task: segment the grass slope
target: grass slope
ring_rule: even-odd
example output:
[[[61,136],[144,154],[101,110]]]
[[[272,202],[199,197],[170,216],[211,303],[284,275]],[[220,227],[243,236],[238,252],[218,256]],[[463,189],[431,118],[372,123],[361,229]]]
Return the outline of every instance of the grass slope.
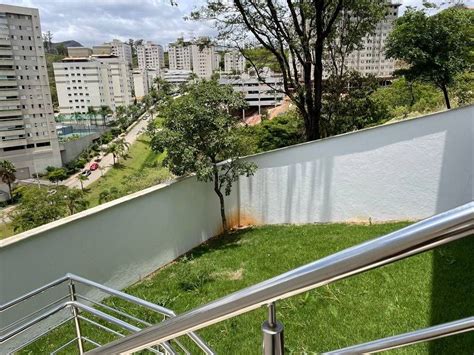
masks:
[[[474,314],[474,261],[472,254],[474,238],[468,238],[420,255],[278,302],[277,307],[278,318],[285,324],[285,344],[288,354],[316,353],[396,334]],[[403,227],[408,223],[390,223],[370,226],[341,224],[291,226],[266,226],[239,231],[227,237],[215,239],[195,249],[175,262],[163,268],[147,279],[127,289],[126,292],[182,313],[200,305],[348,247]],[[259,354],[261,341],[260,327],[266,316],[266,309],[259,310],[222,322],[200,331],[201,336],[220,354]],[[470,354],[474,348],[474,334],[467,333],[430,343],[413,346],[393,352],[399,354]],[[61,329],[42,341],[26,349],[24,353],[44,353],[73,337],[74,331],[71,325]],[[160,322],[160,317],[116,299],[108,299],[107,303],[152,322]],[[90,327],[84,325],[84,334],[104,343],[111,339]],[[76,351],[71,345],[69,352]]]
[[[101,192],[113,188],[118,189],[118,194],[113,197],[117,198],[143,189],[159,183],[171,177],[169,170],[161,165],[165,155],[154,153],[150,148],[148,139],[142,136],[129,148],[129,158],[126,160],[121,160],[119,165],[109,170],[102,178],[88,186],[86,197],[90,204],[89,208],[99,204],[99,197]]]

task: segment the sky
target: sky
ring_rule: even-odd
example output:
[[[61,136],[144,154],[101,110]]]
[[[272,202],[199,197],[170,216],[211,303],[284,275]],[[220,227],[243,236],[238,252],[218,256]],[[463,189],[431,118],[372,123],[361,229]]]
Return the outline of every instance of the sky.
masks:
[[[180,36],[187,38],[194,36],[208,35],[213,36],[216,31],[209,25],[201,22],[189,21],[182,19],[193,10],[200,7],[206,0],[175,0],[179,6],[170,6],[170,0],[1,0],[1,3],[38,8],[40,12],[41,27],[43,32],[50,30],[53,34],[53,42],[58,42],[66,40],[76,40],[86,47],[109,41],[115,38],[125,41],[131,38],[149,40],[165,46]],[[402,13],[407,6],[421,5],[422,0],[402,0]],[[440,4],[442,0],[430,0]],[[473,4],[474,0],[468,0],[469,5]]]

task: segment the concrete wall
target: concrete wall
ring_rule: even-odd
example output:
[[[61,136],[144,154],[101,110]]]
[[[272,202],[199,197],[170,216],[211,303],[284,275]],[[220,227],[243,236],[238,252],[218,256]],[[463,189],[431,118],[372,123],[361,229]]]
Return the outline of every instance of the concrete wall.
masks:
[[[210,185],[196,181],[194,177],[182,179],[175,183],[159,185],[105,204],[4,240],[0,240],[0,304],[53,280],[69,272],[106,284],[119,289],[131,284],[220,232],[221,224],[217,198]],[[231,218],[236,215],[235,206],[235,196],[231,195],[227,200],[229,208],[227,212]]]
[[[77,139],[65,142],[60,142],[60,149],[62,164],[64,165],[68,163],[78,157],[86,148],[90,146],[93,141],[101,136],[105,132],[98,132],[85,136],[83,136]]]
[[[473,168],[474,106],[462,108],[326,139],[320,141],[307,143],[250,157],[260,167],[254,177],[240,179],[240,207],[241,223],[271,224],[280,223],[310,223],[317,222],[411,220],[424,218],[473,200]]]

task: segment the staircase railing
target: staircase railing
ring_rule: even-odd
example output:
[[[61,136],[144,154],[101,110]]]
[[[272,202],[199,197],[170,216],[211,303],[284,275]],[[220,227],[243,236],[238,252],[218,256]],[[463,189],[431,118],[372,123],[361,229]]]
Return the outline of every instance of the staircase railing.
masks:
[[[112,325],[130,333],[135,333],[146,327],[151,327],[151,323],[118,309],[97,301],[77,291],[76,286],[87,287],[92,290],[102,292],[109,296],[113,296],[152,311],[162,316],[166,319],[177,316],[172,310],[141,299],[90,280],[71,274],[66,274],[65,276],[25,294],[0,306],[0,315],[9,310],[14,310],[24,302],[54,289],[58,293],[57,288],[67,285],[67,289],[58,289],[62,296],[32,312],[11,322],[0,329],[0,344],[4,344],[43,321],[65,310],[70,310],[69,315],[53,325],[15,346],[7,352],[12,353],[17,352],[48,334],[53,330],[69,322],[74,322],[75,338],[67,340],[50,354],[54,354],[76,343],[79,354],[84,354],[86,343],[96,348],[102,345],[96,340],[84,336],[82,328],[86,323],[117,337],[125,337],[124,332],[120,332],[110,327]],[[182,341],[176,339],[172,342],[167,341],[157,346],[146,347],[149,352],[160,354],[175,354],[182,353],[189,354],[190,352]],[[212,350],[197,334],[190,332],[187,336],[191,341],[206,354],[215,354]]]
[[[161,344],[188,333],[267,305],[269,313],[268,320],[262,324],[264,354],[280,354],[284,353],[283,338],[283,325],[276,319],[275,302],[356,274],[380,267],[470,235],[474,233],[474,201],[462,206],[426,219],[389,234],[347,249],[239,291],[148,328],[93,350],[89,354],[107,354],[130,353]],[[351,348],[338,350],[332,353],[359,353],[389,349],[399,347],[419,341],[433,339],[462,331],[473,330],[472,317],[454,323],[450,323],[393,338],[388,338]]]

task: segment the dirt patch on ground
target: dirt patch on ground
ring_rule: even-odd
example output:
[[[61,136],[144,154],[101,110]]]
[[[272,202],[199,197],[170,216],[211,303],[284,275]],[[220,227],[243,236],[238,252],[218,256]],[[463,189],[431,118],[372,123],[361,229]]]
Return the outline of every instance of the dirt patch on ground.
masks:
[[[217,278],[231,280],[241,280],[243,277],[244,269],[242,268],[237,269],[239,270],[231,271],[225,271],[213,273],[211,276]]]

